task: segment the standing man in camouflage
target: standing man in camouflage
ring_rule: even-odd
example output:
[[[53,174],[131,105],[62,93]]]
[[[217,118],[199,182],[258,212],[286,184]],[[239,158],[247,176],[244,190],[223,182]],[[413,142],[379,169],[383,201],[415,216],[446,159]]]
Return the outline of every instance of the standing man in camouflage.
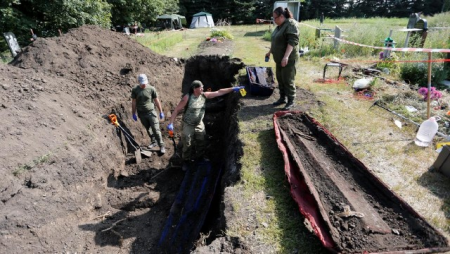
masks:
[[[138,77],[139,85],[133,88],[131,93],[132,103],[132,114],[134,121],[137,121],[137,115],[145,128],[150,138],[150,143],[149,148],[153,148],[158,145],[160,149],[160,153],[163,154],[165,153],[165,148],[160,129],[159,125],[159,121],[155,110],[155,104],[158,109],[160,113],[159,118],[163,120],[164,115],[155,87],[150,86],[146,75],[141,73]]]
[[[276,65],[276,79],[277,77],[280,92],[280,96],[279,100],[273,103],[274,107],[285,103],[284,110],[289,110],[294,106],[294,102],[296,95],[295,77],[296,75],[296,66],[299,56],[299,51],[298,47],[299,39],[299,32],[297,27],[297,23],[293,18],[292,14],[288,8],[277,7],[273,12],[273,20],[277,26],[274,30],[271,37],[271,47],[268,53],[265,56],[270,58],[270,54],[272,54]],[[288,99],[286,104],[286,97]]]

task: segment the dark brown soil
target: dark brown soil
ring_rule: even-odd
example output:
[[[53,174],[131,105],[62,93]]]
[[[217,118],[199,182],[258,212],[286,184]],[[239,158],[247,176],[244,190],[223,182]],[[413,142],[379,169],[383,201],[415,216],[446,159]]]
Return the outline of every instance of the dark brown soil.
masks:
[[[312,195],[317,201],[317,209],[321,213],[325,226],[324,230],[329,233],[335,246],[333,249],[339,252],[350,253],[422,250],[429,248],[437,248],[448,247],[447,239],[429,224],[408,205],[388,189],[385,185],[369,172],[362,163],[355,158],[336,140],[325,130],[304,113],[295,113],[285,115],[277,120],[283,138],[307,185]]]

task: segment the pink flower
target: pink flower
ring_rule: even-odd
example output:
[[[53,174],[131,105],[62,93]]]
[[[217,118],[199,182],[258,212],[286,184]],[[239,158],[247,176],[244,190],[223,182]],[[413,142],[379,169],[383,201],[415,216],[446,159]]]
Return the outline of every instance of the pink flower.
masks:
[[[438,92],[435,87],[431,87],[430,90],[430,99],[434,99],[437,100],[441,98],[442,98],[442,94],[439,90]],[[421,87],[418,91],[419,94],[422,95],[424,100],[426,100],[428,96],[428,88],[426,87]]]
[[[431,99],[437,99],[435,100],[442,98],[442,93],[438,91],[433,91],[430,96]]]
[[[419,94],[424,96],[428,94],[428,88],[425,87],[421,87],[418,91]]]

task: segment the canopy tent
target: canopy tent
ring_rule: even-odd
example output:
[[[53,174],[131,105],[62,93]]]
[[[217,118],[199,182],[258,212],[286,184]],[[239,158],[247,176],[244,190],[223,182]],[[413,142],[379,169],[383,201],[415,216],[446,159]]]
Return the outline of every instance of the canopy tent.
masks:
[[[211,14],[206,12],[200,12],[195,14],[194,13],[192,21],[190,25],[190,28],[210,27],[214,27],[214,24],[213,19]]]
[[[181,29],[182,27],[182,25],[186,25],[186,18],[183,16],[176,14],[165,14],[163,15],[157,16],[157,20],[160,26],[161,26],[167,29]]]

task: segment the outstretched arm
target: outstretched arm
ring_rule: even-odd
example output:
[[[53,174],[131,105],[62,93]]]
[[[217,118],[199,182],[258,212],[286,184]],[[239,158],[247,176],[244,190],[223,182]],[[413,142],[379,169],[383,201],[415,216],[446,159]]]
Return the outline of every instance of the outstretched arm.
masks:
[[[211,92],[204,92],[205,97],[209,99],[211,99],[217,97],[222,96],[231,92],[235,90],[237,88],[233,87],[229,87],[231,88],[224,88],[217,91]]]

